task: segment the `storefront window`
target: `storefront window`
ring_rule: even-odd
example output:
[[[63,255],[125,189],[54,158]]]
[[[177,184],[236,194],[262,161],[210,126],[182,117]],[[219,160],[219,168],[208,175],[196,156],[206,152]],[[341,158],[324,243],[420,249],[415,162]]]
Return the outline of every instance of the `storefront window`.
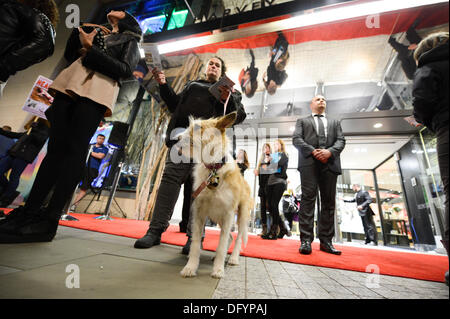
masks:
[[[404,196],[402,188],[402,183],[399,169],[394,157],[392,157],[375,170],[378,184],[380,202],[382,211],[383,227],[386,243],[386,244],[413,247],[411,230]]]

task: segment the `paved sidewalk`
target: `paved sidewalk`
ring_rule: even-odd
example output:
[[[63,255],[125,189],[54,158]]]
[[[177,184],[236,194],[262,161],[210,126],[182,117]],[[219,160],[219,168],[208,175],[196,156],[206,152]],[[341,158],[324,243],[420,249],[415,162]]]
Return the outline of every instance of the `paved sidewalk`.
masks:
[[[444,283],[440,283],[387,276],[380,276],[374,279],[370,274],[251,258],[241,257],[239,266],[226,266],[226,277],[220,280],[211,278],[213,252],[203,251],[197,278],[182,278],[179,273],[187,261],[187,257],[181,254],[181,247],[163,244],[149,249],[133,249],[134,239],[93,232],[61,226],[54,240],[49,243],[41,243],[6,245],[0,245],[0,299],[8,298],[73,299],[212,299],[251,299],[255,298],[280,299],[288,298],[307,299],[333,299],[337,298],[366,299],[407,299],[411,298],[426,299],[449,299],[449,289]],[[78,269],[79,288],[69,286],[74,283],[74,267]]]

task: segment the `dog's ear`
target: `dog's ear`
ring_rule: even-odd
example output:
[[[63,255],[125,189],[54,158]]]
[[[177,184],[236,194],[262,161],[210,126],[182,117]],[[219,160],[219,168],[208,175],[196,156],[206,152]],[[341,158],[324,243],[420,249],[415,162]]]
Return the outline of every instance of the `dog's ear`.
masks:
[[[236,120],[237,116],[237,111],[230,113],[220,118],[215,126],[219,129],[223,129],[228,128],[232,126]]]

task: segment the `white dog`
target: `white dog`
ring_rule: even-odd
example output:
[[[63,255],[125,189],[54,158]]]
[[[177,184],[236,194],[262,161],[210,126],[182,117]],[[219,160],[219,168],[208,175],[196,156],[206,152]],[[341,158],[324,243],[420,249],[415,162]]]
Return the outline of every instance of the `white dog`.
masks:
[[[242,176],[236,163],[228,154],[228,139],[225,133],[226,129],[231,127],[237,117],[235,112],[222,117],[208,120],[198,120],[190,119],[190,126],[182,136],[178,144],[181,148],[181,154],[194,158],[195,165],[193,174],[194,180],[193,189],[195,198],[192,205],[193,221],[192,243],[191,244],[188,263],[181,272],[182,277],[191,277],[196,275],[199,264],[202,230],[207,217],[220,225],[221,229],[219,244],[216,250],[213,269],[211,276],[215,278],[221,278],[224,274],[224,265],[232,225],[237,211],[238,234],[232,254],[229,260],[229,264],[238,266],[242,240],[245,246],[247,242],[247,228],[253,203],[249,186]]]

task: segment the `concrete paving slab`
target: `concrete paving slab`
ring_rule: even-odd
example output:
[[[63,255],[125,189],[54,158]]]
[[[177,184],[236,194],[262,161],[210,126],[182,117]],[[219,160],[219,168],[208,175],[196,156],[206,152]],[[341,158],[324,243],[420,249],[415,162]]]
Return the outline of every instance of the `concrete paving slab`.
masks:
[[[0,298],[52,298],[101,299],[105,298],[144,299],[158,298],[167,299],[184,299],[211,298],[217,285],[218,280],[210,277],[211,267],[206,267],[199,269],[197,278],[183,278],[179,275],[180,267],[176,265],[135,259],[105,254],[92,256],[73,260],[70,263],[79,267],[79,288],[68,288],[66,284],[73,284],[77,282],[74,271],[66,272],[67,262],[47,266],[3,276],[0,285]]]
[[[56,237],[52,242],[36,243],[12,244],[0,244],[0,265],[13,268],[25,270],[40,267],[84,257],[95,255],[101,253],[117,251],[125,247],[118,244],[107,243],[100,241],[88,240],[72,237]]]

